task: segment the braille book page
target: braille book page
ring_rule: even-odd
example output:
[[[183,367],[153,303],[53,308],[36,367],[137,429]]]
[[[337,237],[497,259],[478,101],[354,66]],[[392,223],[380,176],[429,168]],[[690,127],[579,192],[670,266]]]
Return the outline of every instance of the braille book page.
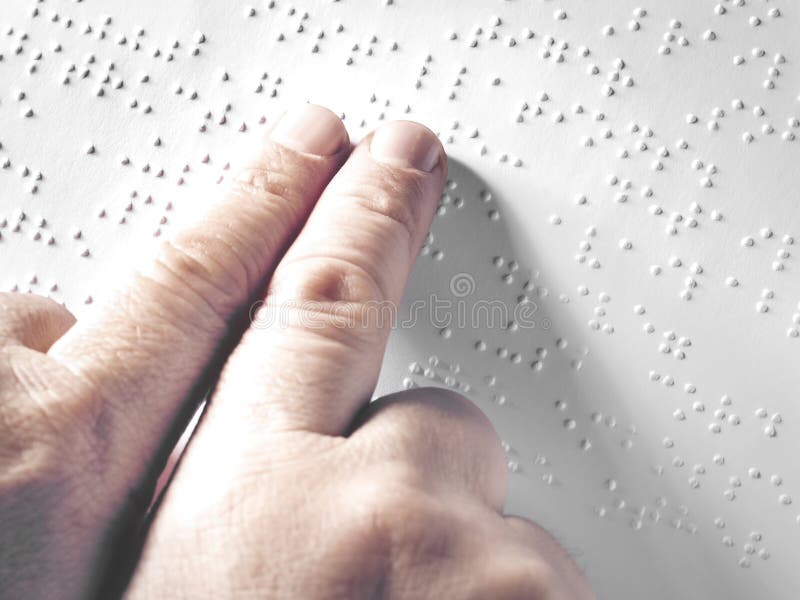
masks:
[[[800,593],[800,98],[800,5],[788,0],[562,0],[206,0],[3,0],[0,9],[0,288],[52,296],[80,316],[89,316],[119,278],[166,236],[199,213],[283,109],[305,100],[327,105],[342,116],[354,141],[389,119],[417,119],[438,133],[451,158],[449,181],[398,315],[378,392],[430,385],[458,390],[486,412],[503,438],[511,483],[507,510],[534,519],[554,533],[585,571],[601,599],[796,599]]]

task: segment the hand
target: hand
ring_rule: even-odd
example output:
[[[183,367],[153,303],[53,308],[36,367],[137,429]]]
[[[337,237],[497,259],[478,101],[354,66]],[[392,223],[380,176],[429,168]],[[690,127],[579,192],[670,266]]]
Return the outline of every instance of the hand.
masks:
[[[199,425],[148,527],[125,594],[130,598],[591,598],[591,591],[569,557],[545,531],[524,519],[502,516],[507,477],[504,455],[490,423],[472,403],[450,392],[430,389],[397,394],[370,404],[391,323],[374,307],[398,304],[410,270],[429,227],[446,178],[446,156],[435,135],[418,124],[388,123],[353,149],[341,121],[328,110],[310,104],[289,112],[272,128],[262,155],[236,180],[201,223],[178,234],[117,298],[90,320],[77,323],[63,307],[39,297],[0,295],[0,598],[73,598],[108,592],[120,575],[118,558],[130,555],[131,534],[142,523],[167,452],[220,364],[224,365]],[[242,313],[260,296],[264,304],[240,339],[234,336]]]

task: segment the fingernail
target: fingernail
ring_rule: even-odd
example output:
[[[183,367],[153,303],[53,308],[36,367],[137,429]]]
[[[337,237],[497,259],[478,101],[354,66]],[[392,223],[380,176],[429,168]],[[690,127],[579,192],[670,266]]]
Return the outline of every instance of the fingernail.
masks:
[[[428,129],[420,124],[408,121],[396,121],[387,124],[378,129],[372,139],[370,147],[371,154],[375,160],[394,166],[417,169],[431,173],[440,160],[441,152],[441,146],[436,136]]]
[[[333,112],[321,106],[310,104],[305,104],[288,110],[281,118],[272,131],[270,136],[273,141],[291,149],[304,153],[322,156],[330,156],[336,153],[349,143],[349,139],[343,123]]]

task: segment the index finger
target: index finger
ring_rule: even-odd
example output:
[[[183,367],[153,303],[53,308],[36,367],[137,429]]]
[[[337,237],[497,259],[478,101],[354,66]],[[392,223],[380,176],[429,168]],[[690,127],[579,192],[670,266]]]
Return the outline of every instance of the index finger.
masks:
[[[91,320],[82,320],[49,351],[76,375],[76,381],[85,383],[85,393],[79,395],[86,404],[87,422],[98,425],[93,432],[104,462],[121,466],[126,475],[123,488],[137,478],[171,427],[219,350],[234,318],[250,297],[262,290],[280,256],[301,227],[319,195],[350,152],[349,138],[341,121],[330,110],[308,104],[286,113],[270,131],[260,155],[232,184],[203,220],[163,243],[155,260],[136,273],[127,287]]]
[[[434,132],[417,123],[399,120],[384,125],[360,143],[323,193],[301,233],[277,267],[267,292],[264,315],[247,331],[223,370],[206,422],[230,423],[237,431],[254,426],[257,440],[268,430],[306,430],[338,436],[347,430],[355,414],[372,396],[394,315],[413,265],[429,229],[445,182],[447,170],[446,154]],[[231,421],[219,418],[234,415]]]

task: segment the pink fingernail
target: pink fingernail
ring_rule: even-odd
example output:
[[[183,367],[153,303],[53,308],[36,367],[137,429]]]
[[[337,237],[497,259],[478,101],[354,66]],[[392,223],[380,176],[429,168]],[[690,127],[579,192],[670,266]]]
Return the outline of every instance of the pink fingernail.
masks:
[[[349,144],[349,139],[343,123],[335,114],[326,108],[311,104],[305,104],[294,108],[285,113],[272,131],[271,137],[273,141],[291,149],[304,153],[322,156],[332,156]]]
[[[409,121],[397,121],[386,124],[376,131],[371,141],[370,150],[374,159],[380,162],[394,166],[432,172],[441,159],[442,147],[437,137],[427,128],[417,123]]]

